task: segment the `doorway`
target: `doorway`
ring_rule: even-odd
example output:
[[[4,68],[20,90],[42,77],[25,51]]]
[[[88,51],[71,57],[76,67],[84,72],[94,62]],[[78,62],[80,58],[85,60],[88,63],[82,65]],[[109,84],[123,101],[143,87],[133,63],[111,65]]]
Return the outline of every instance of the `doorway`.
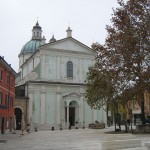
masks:
[[[75,107],[70,107],[69,110],[69,120],[70,126],[74,126],[75,124]]]
[[[22,114],[22,110],[19,108],[15,108],[15,112],[16,120],[16,130],[21,130],[21,126]]]
[[[65,107],[65,120],[67,123],[68,121],[70,126],[75,126],[75,122],[78,121],[79,115],[79,114],[78,110],[79,112],[78,108],[79,106],[77,102],[75,101],[71,101],[69,104],[68,108],[69,107],[68,111],[69,109],[68,116],[69,114],[68,119],[69,119],[67,122],[67,107]]]
[[[1,134],[4,134],[5,132],[5,120],[6,119],[2,118],[1,123]]]

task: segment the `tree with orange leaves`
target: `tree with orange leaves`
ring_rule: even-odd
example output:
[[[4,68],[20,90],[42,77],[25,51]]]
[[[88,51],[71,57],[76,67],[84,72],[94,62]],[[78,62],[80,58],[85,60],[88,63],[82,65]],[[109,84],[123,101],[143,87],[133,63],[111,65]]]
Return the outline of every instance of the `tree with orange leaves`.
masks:
[[[125,3],[123,0],[118,0],[119,7],[115,9],[111,19],[112,25],[106,26],[107,34],[104,46],[98,43],[93,44],[92,47],[97,53],[97,56],[95,65],[89,69],[86,82],[87,84],[87,88],[85,94],[85,99],[89,105],[93,108],[100,108],[108,104],[113,103],[116,107],[118,102],[127,103],[128,100],[132,99],[136,96],[141,102],[141,117],[143,124],[145,120],[144,109],[144,91],[150,92],[150,0],[130,0]]]

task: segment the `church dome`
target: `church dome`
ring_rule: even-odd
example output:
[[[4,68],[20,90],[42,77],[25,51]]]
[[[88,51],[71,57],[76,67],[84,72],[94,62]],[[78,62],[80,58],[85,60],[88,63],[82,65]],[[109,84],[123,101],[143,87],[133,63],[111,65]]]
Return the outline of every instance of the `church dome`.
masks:
[[[21,50],[20,54],[18,55],[30,53],[34,53],[42,43],[43,42],[41,41],[46,39],[42,39],[42,29],[39,25],[38,20],[36,24],[35,25],[34,27],[33,25],[32,34],[32,39],[25,44]]]
[[[20,54],[33,53],[36,51],[41,44],[41,40],[33,39],[31,40],[25,44],[21,50]]]

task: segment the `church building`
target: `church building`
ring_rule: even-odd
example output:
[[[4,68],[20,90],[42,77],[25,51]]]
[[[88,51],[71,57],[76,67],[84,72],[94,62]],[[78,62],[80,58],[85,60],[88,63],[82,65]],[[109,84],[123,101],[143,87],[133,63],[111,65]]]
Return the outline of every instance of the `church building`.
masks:
[[[71,125],[72,128],[78,126],[79,128],[86,127],[91,123],[95,123],[95,121],[106,123],[106,113],[103,109],[97,110],[91,109],[89,105],[84,100],[84,94],[86,86],[85,82],[87,73],[90,66],[94,65],[94,61],[96,54],[91,48],[85,45],[72,37],[72,31],[69,26],[67,30],[66,29],[67,34],[65,38],[58,40],[54,39],[54,34],[47,44],[45,37],[42,37],[42,29],[37,22],[32,31],[32,39],[24,45],[19,55],[19,67],[20,77],[17,81],[17,88],[24,86],[25,92],[26,97],[28,97],[28,106],[27,123],[33,128],[38,128],[38,130],[51,129],[53,126],[55,129],[64,128],[62,129],[69,128]]]

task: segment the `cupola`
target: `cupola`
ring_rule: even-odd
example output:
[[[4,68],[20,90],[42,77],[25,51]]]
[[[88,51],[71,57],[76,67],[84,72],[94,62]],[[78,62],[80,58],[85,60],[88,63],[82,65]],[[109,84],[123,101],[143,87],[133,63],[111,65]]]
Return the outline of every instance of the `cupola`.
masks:
[[[53,35],[49,42],[55,42],[57,40],[53,37],[55,36]]]
[[[32,31],[32,39],[37,39],[37,40],[42,38],[42,29],[39,25],[38,20],[36,24],[33,28]]]

